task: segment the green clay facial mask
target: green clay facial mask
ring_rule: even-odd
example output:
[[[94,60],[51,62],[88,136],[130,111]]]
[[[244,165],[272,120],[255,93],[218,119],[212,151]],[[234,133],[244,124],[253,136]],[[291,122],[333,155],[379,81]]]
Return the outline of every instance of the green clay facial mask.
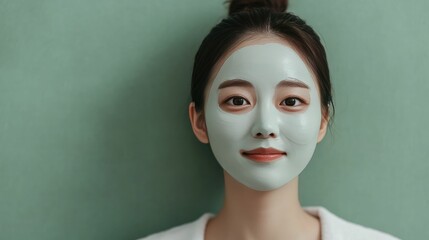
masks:
[[[220,165],[237,181],[254,190],[263,191],[273,190],[283,186],[301,173],[312,157],[316,146],[322,117],[320,99],[316,83],[306,65],[294,49],[284,44],[274,43],[245,46],[232,53],[226,60],[215,77],[208,93],[205,108],[205,117],[209,140],[213,152]]]

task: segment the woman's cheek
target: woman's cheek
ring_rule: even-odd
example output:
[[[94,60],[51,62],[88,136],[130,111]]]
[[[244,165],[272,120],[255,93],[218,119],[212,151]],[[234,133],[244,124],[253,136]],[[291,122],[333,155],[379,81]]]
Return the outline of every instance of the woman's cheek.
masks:
[[[242,141],[249,133],[250,135],[251,113],[238,114],[230,113],[226,112],[219,108],[217,108],[216,111],[211,112],[206,115],[208,132],[209,132],[209,136],[220,138],[219,140],[227,142],[231,141],[237,143],[236,141]]]
[[[283,114],[280,118],[280,129],[282,136],[288,139],[292,142],[296,144],[308,144],[317,141],[318,131],[320,127],[320,114],[317,114],[317,110],[310,111],[314,109],[308,109],[308,111],[301,113],[289,113]]]

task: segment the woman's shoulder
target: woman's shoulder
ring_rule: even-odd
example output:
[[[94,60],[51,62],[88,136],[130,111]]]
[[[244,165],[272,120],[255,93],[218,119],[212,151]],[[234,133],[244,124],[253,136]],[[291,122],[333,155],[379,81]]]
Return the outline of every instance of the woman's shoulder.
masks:
[[[310,214],[319,218],[321,223],[322,240],[366,240],[370,239],[385,240],[399,240],[398,238],[383,232],[347,221],[335,215],[325,208],[321,207],[305,207],[304,209]],[[204,240],[204,233],[207,222],[214,215],[210,213],[205,213],[195,221],[171,228],[167,230],[144,237],[138,240]]]
[[[399,239],[389,234],[380,231],[347,221],[335,215],[329,211],[325,208],[321,207],[305,207],[304,209],[310,214],[319,218],[321,223],[322,239],[333,240],[365,240],[369,239],[386,240],[399,240]]]
[[[204,240],[204,233],[207,222],[214,214],[209,213],[205,213],[195,221],[191,222],[171,228],[167,230],[150,235],[138,240]]]

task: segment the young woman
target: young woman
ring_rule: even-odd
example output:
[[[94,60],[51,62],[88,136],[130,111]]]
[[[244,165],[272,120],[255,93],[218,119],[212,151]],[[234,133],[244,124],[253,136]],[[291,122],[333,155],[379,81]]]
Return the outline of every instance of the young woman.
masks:
[[[393,236],[340,219],[322,207],[302,207],[298,198],[298,176],[309,162],[317,145],[324,137],[333,109],[329,72],[325,51],[317,34],[300,18],[286,11],[288,1],[248,0],[234,0],[230,2],[229,16],[213,28],[201,45],[195,59],[192,81],[192,101],[189,107],[190,122],[196,136],[202,143],[209,143],[216,158],[224,170],[225,190],[224,206],[216,216],[207,213],[194,222],[183,225],[149,236],[145,240],[239,240],[308,239],[315,240],[364,239],[391,240]]]

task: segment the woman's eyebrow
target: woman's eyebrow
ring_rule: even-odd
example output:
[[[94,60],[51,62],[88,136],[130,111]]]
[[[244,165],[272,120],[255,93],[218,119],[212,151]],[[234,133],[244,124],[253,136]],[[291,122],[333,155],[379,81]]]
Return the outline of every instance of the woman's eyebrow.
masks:
[[[233,80],[228,80],[222,83],[218,88],[219,89],[223,89],[223,88],[239,86],[240,87],[252,87],[253,85],[249,82],[245,80],[239,79],[231,79]]]
[[[292,79],[294,80],[282,80],[279,84],[278,82],[277,87],[298,87],[303,88],[310,89],[309,86],[300,80],[296,79]]]

